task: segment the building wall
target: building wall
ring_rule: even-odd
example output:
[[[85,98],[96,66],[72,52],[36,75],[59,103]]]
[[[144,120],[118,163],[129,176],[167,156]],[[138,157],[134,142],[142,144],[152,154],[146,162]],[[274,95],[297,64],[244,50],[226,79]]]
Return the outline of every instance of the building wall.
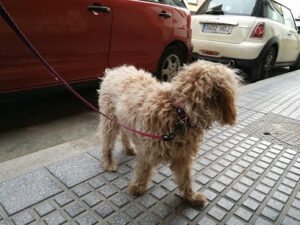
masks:
[[[188,6],[188,7],[192,13],[197,11],[202,4],[205,0],[187,0]]]

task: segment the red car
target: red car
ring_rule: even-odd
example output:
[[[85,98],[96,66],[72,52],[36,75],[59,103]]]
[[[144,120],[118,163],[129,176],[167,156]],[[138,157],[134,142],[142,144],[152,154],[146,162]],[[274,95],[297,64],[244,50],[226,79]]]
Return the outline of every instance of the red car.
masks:
[[[77,0],[66,0],[62,1],[48,0],[29,0],[25,2],[20,0],[0,0],[10,15],[35,47],[53,68],[66,80],[71,83],[80,83],[97,79],[102,76],[105,69],[124,64],[132,64],[139,68],[152,72],[160,79],[169,80],[180,65],[190,60],[191,54],[191,17],[189,11],[186,7],[183,0],[157,0],[153,1],[141,0],[99,0],[95,1]],[[0,94],[50,86],[59,85],[58,81],[53,78],[46,69],[25,46],[17,37],[0,16]]]

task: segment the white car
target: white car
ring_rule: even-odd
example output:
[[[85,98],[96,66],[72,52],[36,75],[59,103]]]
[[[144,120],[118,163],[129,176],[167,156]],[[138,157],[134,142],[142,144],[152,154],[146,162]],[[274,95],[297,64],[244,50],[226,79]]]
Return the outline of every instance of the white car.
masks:
[[[294,18],[289,8],[272,0],[206,0],[199,9],[196,14],[192,16],[192,30],[193,58],[204,59],[217,62],[226,63],[239,68],[249,70],[250,80],[255,81],[268,77],[275,66],[281,67],[288,66],[292,69],[296,69],[300,68],[300,37],[298,33]]]

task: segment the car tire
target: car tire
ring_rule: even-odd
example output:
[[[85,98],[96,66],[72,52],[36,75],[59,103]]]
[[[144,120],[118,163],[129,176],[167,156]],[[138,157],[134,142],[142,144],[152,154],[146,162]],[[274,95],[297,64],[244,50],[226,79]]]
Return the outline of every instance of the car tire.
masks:
[[[251,72],[251,76],[250,80],[253,82],[263,79],[268,78],[272,75],[272,71],[276,60],[276,51],[275,47],[271,47],[262,57],[258,64],[255,65],[255,68],[252,68]]]
[[[163,52],[160,58],[157,69],[156,74],[155,74],[159,80],[169,82],[177,73],[180,68],[183,64],[183,59],[182,55],[183,55],[180,49],[174,46],[168,46]]]
[[[300,53],[299,56],[298,56],[296,61],[294,65],[289,67],[290,71],[294,71],[295,70],[300,69]]]

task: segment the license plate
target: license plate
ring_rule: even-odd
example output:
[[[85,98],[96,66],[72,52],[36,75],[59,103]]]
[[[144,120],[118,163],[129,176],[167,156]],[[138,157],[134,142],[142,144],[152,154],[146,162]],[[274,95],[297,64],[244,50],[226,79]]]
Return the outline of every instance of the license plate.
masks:
[[[230,34],[232,31],[232,27],[231,25],[215,24],[203,24],[202,32],[211,33],[228,34]]]

